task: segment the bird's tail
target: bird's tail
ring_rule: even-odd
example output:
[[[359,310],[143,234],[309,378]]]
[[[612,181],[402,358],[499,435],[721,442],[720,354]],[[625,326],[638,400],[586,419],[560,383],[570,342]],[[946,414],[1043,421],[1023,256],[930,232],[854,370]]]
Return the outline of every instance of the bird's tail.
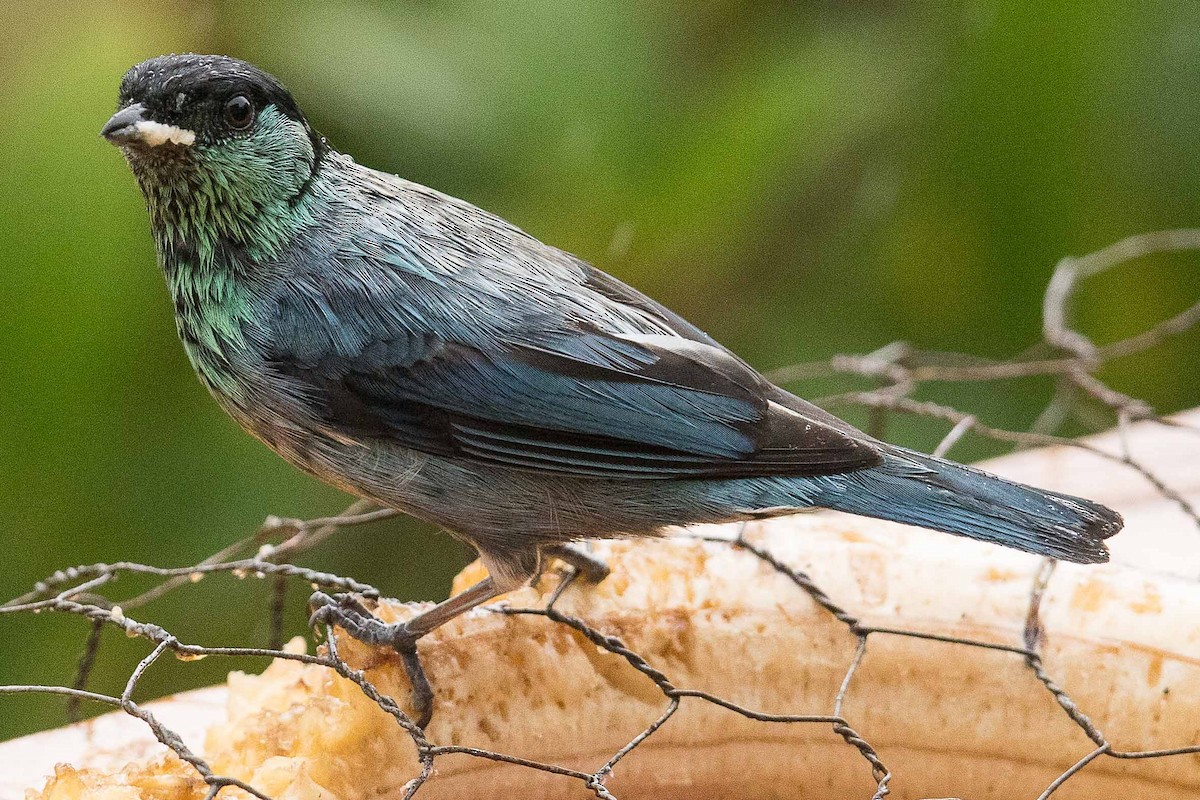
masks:
[[[1118,532],[1124,524],[1120,515],[1104,506],[1079,498],[1022,485],[961,465],[899,447],[887,446],[881,465],[841,476],[847,480],[847,489],[822,498],[819,505],[855,514],[896,521],[1016,548],[1027,552],[1080,563],[1100,563],[1108,560],[1108,549],[1102,541]]]

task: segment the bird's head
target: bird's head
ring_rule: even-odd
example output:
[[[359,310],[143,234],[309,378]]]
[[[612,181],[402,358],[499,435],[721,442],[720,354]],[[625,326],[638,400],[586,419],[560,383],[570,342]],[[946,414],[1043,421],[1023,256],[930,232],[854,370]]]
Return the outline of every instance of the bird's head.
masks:
[[[322,138],[313,130],[287,90],[275,78],[246,62],[224,56],[187,54],[156,57],[130,68],[121,83],[118,112],[105,124],[100,134],[122,149],[147,200],[157,236],[168,245],[187,244],[209,252],[223,238],[242,248],[268,248],[281,234],[315,176],[327,148]]]

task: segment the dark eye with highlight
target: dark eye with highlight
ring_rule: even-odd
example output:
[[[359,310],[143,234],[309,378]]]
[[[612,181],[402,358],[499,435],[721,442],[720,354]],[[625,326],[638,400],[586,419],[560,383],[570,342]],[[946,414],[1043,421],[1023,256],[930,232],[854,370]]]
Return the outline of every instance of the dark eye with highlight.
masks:
[[[228,125],[235,130],[243,130],[249,127],[254,119],[254,108],[250,100],[243,95],[237,95],[228,100],[224,107],[224,116]]]

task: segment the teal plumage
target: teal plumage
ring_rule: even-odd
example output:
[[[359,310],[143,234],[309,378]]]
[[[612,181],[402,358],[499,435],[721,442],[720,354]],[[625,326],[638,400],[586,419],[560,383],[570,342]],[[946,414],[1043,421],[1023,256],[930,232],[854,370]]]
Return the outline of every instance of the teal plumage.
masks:
[[[897,520],[1069,560],[1094,563],[1108,557],[1102,540],[1120,530],[1120,516],[1095,503],[1014,484],[972,469],[879,442],[771,383],[701,330],[616,279],[465,202],[362,166],[334,150],[315,132],[278,81],[246,63],[216,55],[155,58],[132,69],[121,86],[120,108],[103,133],[122,147],[143,191],[184,346],[204,383],[240,424],[299,467],[356,494],[436,522],[478,548],[492,575],[489,592],[510,588],[536,573],[542,556],[577,538],[652,535],[672,524],[744,520],[818,506]],[[482,590],[446,608],[456,611],[491,595]],[[406,630],[417,636],[449,611]]]

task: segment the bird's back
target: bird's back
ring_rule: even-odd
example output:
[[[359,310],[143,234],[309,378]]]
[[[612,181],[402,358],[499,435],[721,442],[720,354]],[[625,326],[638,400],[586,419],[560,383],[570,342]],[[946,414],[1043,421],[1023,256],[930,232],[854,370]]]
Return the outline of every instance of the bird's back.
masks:
[[[344,156],[333,156],[323,185],[316,194],[321,222],[304,230],[281,256],[260,314],[263,332],[255,337],[271,370],[303,384],[303,392],[323,403],[324,425],[342,428],[342,435],[391,435],[440,453],[463,452],[443,416],[470,417],[488,424],[547,430],[565,437],[597,437],[617,450],[657,449],[664,464],[675,454],[685,472],[730,470],[744,475],[759,452],[766,454],[762,474],[780,470],[823,471],[873,463],[872,450],[846,426],[825,426],[826,413],[782,392],[692,324],[614,278],[471,205],[410,182],[358,166]],[[536,466],[550,467],[553,454],[527,452],[514,457],[535,456]],[[611,471],[602,464],[576,464],[581,471]],[[560,440],[537,445],[569,446]]]

